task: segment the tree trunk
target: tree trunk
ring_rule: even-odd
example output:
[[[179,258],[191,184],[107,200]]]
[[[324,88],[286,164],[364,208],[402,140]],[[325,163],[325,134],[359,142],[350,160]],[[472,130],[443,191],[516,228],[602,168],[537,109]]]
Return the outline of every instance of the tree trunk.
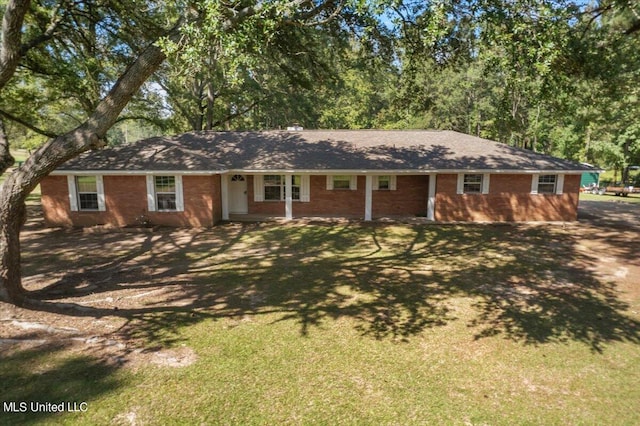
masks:
[[[87,150],[100,148],[103,144],[103,138],[116,121],[118,116],[141,86],[155,71],[165,59],[165,55],[159,47],[150,44],[138,57],[114,85],[86,122],[77,128],[61,136],[51,139],[32,154],[19,169],[14,170],[0,186],[0,300],[20,305],[25,305],[27,295],[21,282],[19,233],[26,217],[24,201],[28,195],[42,179],[61,164]]]
[[[22,27],[26,13],[29,9],[30,4],[30,0],[11,0],[6,3],[0,30],[0,39],[2,43],[0,46],[0,89],[4,87],[14,74],[22,55],[21,49],[22,33]]]
[[[214,114],[214,107],[215,97],[213,85],[213,81],[210,79],[207,84],[207,88],[206,111],[206,130],[213,130]]]
[[[10,152],[10,148],[8,139],[5,132],[4,123],[0,116],[0,175],[4,174],[5,171],[14,164],[14,159]]]
[[[0,300],[7,301],[20,306],[24,304],[26,294],[21,283],[21,270],[20,266],[21,260],[19,235],[20,230],[26,219],[26,208],[24,202],[15,207],[8,205],[0,204],[0,281],[3,285],[0,286]]]

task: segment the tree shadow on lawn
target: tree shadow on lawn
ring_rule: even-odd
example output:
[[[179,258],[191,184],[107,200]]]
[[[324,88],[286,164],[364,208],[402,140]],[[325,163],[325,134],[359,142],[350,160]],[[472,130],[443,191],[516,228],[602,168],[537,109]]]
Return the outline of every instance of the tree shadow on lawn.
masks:
[[[41,309],[57,310],[60,306],[50,302],[62,297],[81,304],[87,293],[78,288],[78,281],[100,282],[91,289],[91,295],[134,289],[161,292],[161,298],[142,306],[122,302],[118,309],[86,306],[68,311],[70,315],[93,316],[120,316],[128,321],[121,332],[165,344],[174,343],[180,327],[209,318],[237,318],[280,313],[279,321],[296,320],[303,336],[330,318],[353,318],[362,334],[378,338],[407,339],[433,327],[443,326],[457,320],[454,299],[465,298],[472,300],[474,312],[469,324],[477,338],[499,335],[529,344],[574,340],[581,342],[600,352],[607,342],[624,341],[640,343],[639,322],[628,315],[629,305],[621,300],[614,284],[601,279],[593,272],[598,262],[597,255],[578,250],[579,236],[556,226],[427,225],[309,224],[254,224],[221,226],[210,230],[164,230],[135,237],[137,244],[129,244],[123,236],[83,234],[73,245],[80,248],[99,242],[105,255],[99,267],[70,270],[53,285],[40,291],[37,296],[46,302]],[[104,271],[118,271],[109,279],[99,279]],[[34,254],[28,264],[39,264]]]
[[[13,412],[4,411],[0,424],[27,424],[41,422],[45,419],[52,421],[68,416],[70,410],[91,409],[91,400],[125,385],[113,375],[119,366],[88,355],[58,356],[63,353],[67,345],[60,342],[53,344],[4,354],[0,349],[1,358],[0,367],[0,392],[3,405],[14,403]],[[32,407],[31,403],[50,403],[58,405],[63,402],[64,413],[58,413]],[[84,401],[87,405],[81,406]]]

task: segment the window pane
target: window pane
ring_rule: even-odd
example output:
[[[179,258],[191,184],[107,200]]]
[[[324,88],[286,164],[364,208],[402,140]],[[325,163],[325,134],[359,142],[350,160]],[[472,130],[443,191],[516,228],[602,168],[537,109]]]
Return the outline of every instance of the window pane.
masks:
[[[98,197],[97,193],[83,193],[78,195],[79,201],[79,206],[80,210],[98,210]]]
[[[540,175],[538,179],[538,193],[544,193],[551,194],[555,193],[556,175]]]
[[[378,189],[382,190],[386,190],[390,189],[390,176],[379,176],[378,179]]]
[[[97,193],[97,189],[96,178],[95,176],[76,176],[77,192],[79,193],[83,193],[87,192],[92,193]]]
[[[157,210],[176,210],[176,198],[175,194],[157,194]]]
[[[282,199],[281,186],[265,186],[264,191],[264,199],[267,200],[279,201]]]
[[[293,175],[292,178],[292,185],[296,186],[300,186],[301,184],[301,176],[297,175]]]
[[[282,181],[281,176],[279,175],[265,175],[264,178],[264,184],[267,185],[281,185]]]
[[[292,199],[295,200],[300,200],[300,187],[298,186],[293,186],[292,189]]]
[[[538,193],[546,193],[550,194],[555,193],[555,184],[541,183],[539,183],[538,188]]]
[[[176,192],[175,185],[175,176],[155,176],[155,189],[157,193],[166,192],[164,193],[172,192]]]
[[[334,189],[350,189],[350,176],[340,175],[335,175],[337,176],[333,176],[333,185]]]
[[[482,189],[482,184],[483,174],[464,174],[463,191],[465,193],[481,193]]]
[[[481,191],[481,185],[479,184],[464,184],[463,191],[465,193],[480,193]]]

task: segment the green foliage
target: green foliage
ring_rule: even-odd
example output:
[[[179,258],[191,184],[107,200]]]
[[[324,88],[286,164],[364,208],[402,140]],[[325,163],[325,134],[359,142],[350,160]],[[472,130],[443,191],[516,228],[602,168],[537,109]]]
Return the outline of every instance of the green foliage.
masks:
[[[154,40],[164,47],[169,60],[124,111],[121,123],[109,134],[110,143],[122,143],[149,135],[206,129],[278,129],[297,122],[307,128],[422,128],[450,129],[501,141],[508,144],[622,170],[628,165],[640,163],[638,120],[640,113],[640,32],[636,28],[639,9],[631,3],[610,0],[591,5],[570,1],[552,2],[537,0],[458,2],[448,0],[428,1],[349,1],[341,3],[299,3],[282,0],[231,3],[212,0],[197,2],[155,2],[79,3],[58,10],[45,0],[35,2],[25,24],[25,39],[41,36],[51,22],[59,20],[59,29],[54,36],[29,51],[23,64],[0,100],[0,110],[20,119],[7,127],[14,145],[32,148],[43,142],[48,134],[60,134],[81,123],[138,52]],[[170,27],[183,18],[180,37],[167,36]]]

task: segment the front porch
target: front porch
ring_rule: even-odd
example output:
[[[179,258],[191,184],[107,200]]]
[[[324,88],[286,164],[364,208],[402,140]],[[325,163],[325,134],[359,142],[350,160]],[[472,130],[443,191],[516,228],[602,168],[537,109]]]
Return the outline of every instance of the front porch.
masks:
[[[395,220],[425,216],[434,221],[436,179],[434,174],[391,176],[393,184],[383,188],[379,186],[380,176],[361,172],[350,176],[284,173],[277,175],[251,173],[243,174],[236,171],[221,175],[221,220],[226,221],[271,221],[290,220],[298,218],[317,218],[321,220],[340,218],[365,221],[380,220]],[[332,179],[338,177],[350,177],[349,187],[334,187]]]

